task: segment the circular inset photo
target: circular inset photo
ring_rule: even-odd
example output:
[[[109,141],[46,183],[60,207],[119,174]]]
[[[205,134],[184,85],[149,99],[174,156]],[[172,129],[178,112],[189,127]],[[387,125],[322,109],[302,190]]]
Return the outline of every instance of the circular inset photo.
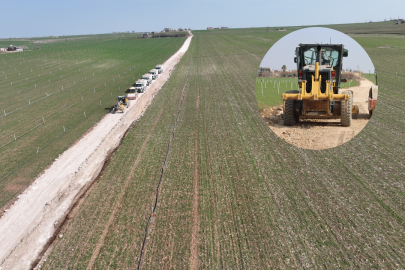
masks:
[[[372,61],[364,49],[352,38],[338,31],[327,28],[316,27],[298,30],[282,38],[273,45],[264,57],[258,70],[258,76],[256,80],[256,97],[261,114],[273,132],[287,142],[298,147],[308,149],[326,149],[338,146],[355,137],[367,124],[375,109],[378,94],[377,77]]]

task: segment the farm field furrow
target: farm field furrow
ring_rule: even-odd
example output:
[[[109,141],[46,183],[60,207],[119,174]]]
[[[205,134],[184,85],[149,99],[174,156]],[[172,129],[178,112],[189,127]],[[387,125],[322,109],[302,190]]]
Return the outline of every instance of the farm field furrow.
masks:
[[[404,35],[379,35],[383,23],[366,25],[367,36],[357,34],[363,31],[360,24],[350,25],[354,38],[366,49],[374,63],[379,77],[380,95],[375,113],[367,125],[355,138],[336,148],[315,151],[298,148],[286,143],[269,129],[259,113],[255,96],[256,73],[261,59],[274,42],[283,35],[277,32],[267,32],[265,28],[249,29],[231,29],[223,31],[196,31],[189,49],[145,114],[132,128],[100,177],[62,230],[63,236],[55,241],[43,269],[63,268],[68,269],[85,268],[90,265],[96,268],[137,268],[146,223],[155,199],[157,185],[183,88],[190,74],[163,178],[157,210],[152,220],[143,261],[143,269],[183,269],[191,266],[202,269],[341,268],[405,268],[404,162],[405,133],[402,87],[405,81],[401,57]],[[388,50],[375,48],[391,42],[398,46]],[[133,167],[134,161],[139,158],[140,166]],[[197,236],[195,224],[198,220]]]
[[[0,117],[0,172],[0,208],[4,207],[18,194],[24,190],[39,173],[107,113],[115,102],[117,96],[122,95],[133,83],[157,64],[162,63],[176,51],[185,40],[181,38],[151,39],[133,39],[134,35],[119,39],[113,35],[69,40],[68,44],[61,41],[41,44],[41,49],[18,53],[0,54],[0,63],[2,63],[0,83],[0,108],[3,113]]]

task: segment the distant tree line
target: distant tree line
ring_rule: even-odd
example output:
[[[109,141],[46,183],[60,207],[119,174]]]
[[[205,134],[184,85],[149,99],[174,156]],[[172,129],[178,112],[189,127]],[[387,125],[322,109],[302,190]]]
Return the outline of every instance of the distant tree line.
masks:
[[[186,37],[186,33],[167,32],[163,32],[165,33],[152,33],[152,38],[157,38],[174,37]]]

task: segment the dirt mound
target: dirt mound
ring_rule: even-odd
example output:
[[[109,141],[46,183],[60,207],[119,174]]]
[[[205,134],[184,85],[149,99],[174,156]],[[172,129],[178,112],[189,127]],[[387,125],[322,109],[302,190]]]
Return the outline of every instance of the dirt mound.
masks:
[[[283,106],[281,105],[273,107],[264,109],[260,109],[260,112],[262,116],[266,121],[269,125],[273,125],[282,121],[283,111]]]

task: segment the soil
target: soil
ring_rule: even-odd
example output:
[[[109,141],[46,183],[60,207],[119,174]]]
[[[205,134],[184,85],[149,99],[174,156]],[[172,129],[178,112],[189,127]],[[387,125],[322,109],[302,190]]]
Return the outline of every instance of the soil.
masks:
[[[285,141],[298,147],[308,149],[326,149],[335,147],[343,144],[356,136],[367,124],[369,120],[368,103],[368,96],[370,87],[375,84],[365,78],[361,78],[359,86],[346,88],[345,89],[353,90],[353,105],[357,105],[359,108],[359,114],[357,118],[352,120],[352,125],[349,127],[342,127],[340,124],[340,119],[330,119],[326,120],[314,119],[300,119],[299,123],[294,126],[284,126],[283,115],[283,107],[282,105],[262,110],[261,111],[262,116],[265,120],[273,132]]]
[[[60,227],[73,207],[86,191],[99,174],[107,160],[119,145],[124,135],[133,122],[140,118],[155,96],[169,77],[174,68],[188,48],[192,37],[190,35],[181,48],[163,64],[165,72],[151,85],[145,93],[138,95],[138,98],[130,103],[130,107],[123,113],[107,114],[89,132],[62,154],[39,176],[33,182],[18,198],[15,202],[0,219],[0,242],[2,246],[0,250],[0,269],[29,269],[33,267],[57,234]]]

